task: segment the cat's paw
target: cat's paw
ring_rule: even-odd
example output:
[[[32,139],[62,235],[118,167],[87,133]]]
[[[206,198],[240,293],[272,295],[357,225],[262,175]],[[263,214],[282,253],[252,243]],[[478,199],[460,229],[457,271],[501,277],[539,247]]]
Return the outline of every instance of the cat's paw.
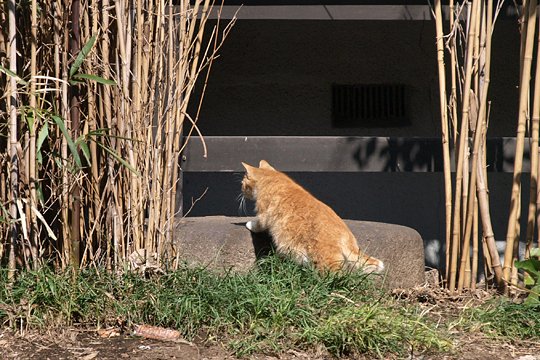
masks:
[[[385,269],[384,263],[380,260],[373,258],[372,257],[370,263],[365,265],[362,269],[365,273],[374,273],[379,274],[384,273]]]
[[[265,230],[261,228],[260,224],[255,220],[251,220],[253,221],[248,221],[246,224],[246,228],[255,233],[263,232]]]

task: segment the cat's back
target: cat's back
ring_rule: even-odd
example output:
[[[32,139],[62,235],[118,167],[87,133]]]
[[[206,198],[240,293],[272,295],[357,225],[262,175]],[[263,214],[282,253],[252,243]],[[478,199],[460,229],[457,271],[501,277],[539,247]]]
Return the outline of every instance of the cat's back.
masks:
[[[339,216],[328,206],[316,198],[305,189],[285,174],[278,171],[270,171],[266,174],[267,180],[263,182],[262,190],[258,200],[266,204],[267,210],[276,216],[286,218],[290,221],[300,221],[304,223],[297,225],[303,227],[308,225],[312,227],[321,228],[335,227],[343,230],[348,229]]]

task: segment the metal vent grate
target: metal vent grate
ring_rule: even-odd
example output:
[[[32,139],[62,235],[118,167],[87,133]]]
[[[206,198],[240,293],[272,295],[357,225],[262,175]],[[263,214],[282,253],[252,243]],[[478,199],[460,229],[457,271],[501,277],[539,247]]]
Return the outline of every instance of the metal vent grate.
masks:
[[[380,84],[358,85],[346,85],[334,84],[332,88],[332,118],[336,126],[389,126],[404,125],[408,124],[406,113],[406,102],[405,85],[401,84]]]

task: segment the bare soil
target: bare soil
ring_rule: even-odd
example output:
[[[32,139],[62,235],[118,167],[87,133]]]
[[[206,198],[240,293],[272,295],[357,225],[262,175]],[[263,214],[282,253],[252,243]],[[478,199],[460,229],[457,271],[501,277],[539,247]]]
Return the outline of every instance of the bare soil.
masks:
[[[5,331],[0,334],[0,359],[39,359],[48,360],[79,359],[84,360],[101,359],[105,360],[134,359],[162,360],[167,359],[202,360],[231,360],[236,359],[227,348],[219,344],[161,341],[122,335],[109,338],[101,338],[95,331],[82,331],[74,329],[67,329],[60,333],[51,333],[47,334],[34,332],[19,334],[9,331]],[[456,334],[454,350],[450,353],[432,354],[426,355],[418,354],[410,356],[409,359],[432,359],[439,360],[464,359],[469,360],[492,359],[499,359],[540,360],[540,344],[532,342],[508,343],[493,340],[479,334],[472,334]],[[253,360],[334,359],[322,350],[305,352],[292,350],[281,354],[255,354],[248,358]],[[364,355],[348,356],[346,359],[371,359]]]
[[[147,359],[152,360],[167,359],[202,360],[230,360],[237,359],[225,345],[227,339],[223,339],[223,343],[217,341],[199,340],[192,342],[182,340],[164,341],[134,336],[127,329],[114,328],[97,330],[89,329],[68,328],[59,330],[17,332],[9,329],[0,329],[0,359],[80,359],[84,360],[101,359]],[[496,360],[514,359],[521,360],[540,360],[540,341],[507,341],[491,338],[479,332],[462,332],[455,330],[450,332],[454,345],[452,351],[447,353],[425,354],[417,354],[413,352],[406,358],[414,359],[450,360],[454,359],[477,360],[483,359]],[[495,295],[481,289],[457,296],[452,296],[438,286],[427,285],[409,290],[394,290],[392,295],[403,302],[415,303],[422,307],[426,316],[430,316],[436,322],[447,323],[458,318],[464,308],[479,305]],[[278,354],[254,354],[248,358],[254,360],[335,359],[322,349],[313,349],[308,351],[289,350]],[[361,353],[342,358],[364,360],[374,358]]]

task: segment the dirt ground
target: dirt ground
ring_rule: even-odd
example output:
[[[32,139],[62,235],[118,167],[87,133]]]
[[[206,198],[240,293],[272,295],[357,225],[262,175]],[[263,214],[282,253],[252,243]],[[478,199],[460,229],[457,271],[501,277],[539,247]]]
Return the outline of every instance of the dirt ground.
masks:
[[[18,332],[7,329],[0,329],[0,359],[42,359],[46,360],[77,359],[87,360],[98,359],[147,359],[151,360],[174,359],[197,360],[230,360],[237,359],[226,347],[215,341],[211,343],[200,341],[190,342],[183,340],[166,341],[134,336],[129,331],[112,328],[100,330],[69,328],[65,329],[45,332],[30,331]],[[507,342],[490,338],[479,332],[473,333],[454,330],[450,332],[454,345],[450,353],[424,354],[410,354],[407,359],[416,359],[451,360],[455,359],[476,360],[484,359],[495,360],[515,359],[520,360],[540,360],[540,342],[529,341]],[[494,294],[481,290],[459,296],[451,296],[444,290],[437,286],[427,286],[405,290],[394,290],[393,296],[406,303],[413,302],[422,307],[426,315],[436,321],[445,322],[457,316],[464,308],[478,305],[491,298]],[[315,349],[307,352],[291,350],[278,354],[255,354],[248,358],[255,360],[272,360],[276,359],[291,360],[314,359],[312,360],[333,359],[331,355],[320,349]],[[365,355],[355,355],[344,358],[364,360],[373,358]]]
[[[195,343],[162,341],[126,336],[118,336],[110,338],[100,338],[96,332],[68,329],[61,333],[48,334],[28,333],[22,335],[7,331],[0,333],[0,359],[39,359],[48,360],[79,359],[83,360],[102,359],[106,360],[131,359],[142,359],[157,360],[174,359],[197,360],[230,360],[237,359],[224,347],[217,344],[199,344]],[[451,354],[412,355],[408,359],[431,359],[438,360],[463,359],[467,360],[496,359],[540,360],[540,344],[531,342],[527,343],[514,344],[497,342],[477,334],[465,334],[456,338],[455,349]],[[286,360],[319,359],[334,359],[330,355],[323,352],[301,352],[292,350],[281,354],[257,354],[248,358],[255,360],[267,360],[282,359]],[[354,356],[346,359],[370,359],[365,356]]]

